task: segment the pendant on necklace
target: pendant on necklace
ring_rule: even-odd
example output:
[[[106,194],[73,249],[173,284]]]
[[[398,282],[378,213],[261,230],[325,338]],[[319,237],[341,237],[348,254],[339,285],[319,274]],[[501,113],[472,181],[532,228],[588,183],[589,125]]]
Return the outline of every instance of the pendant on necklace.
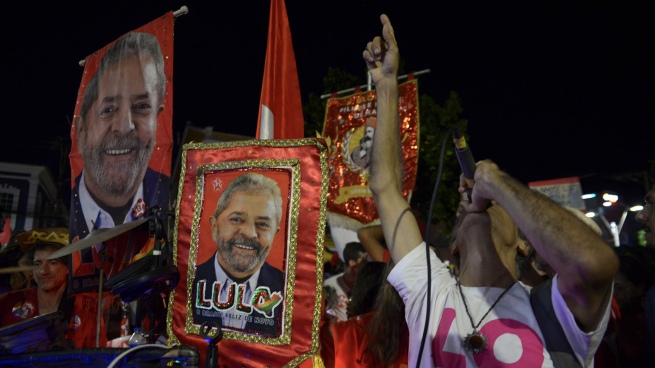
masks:
[[[485,349],[487,345],[487,340],[485,336],[479,333],[475,328],[472,333],[467,335],[463,340],[463,344],[465,349],[474,353],[479,353]]]

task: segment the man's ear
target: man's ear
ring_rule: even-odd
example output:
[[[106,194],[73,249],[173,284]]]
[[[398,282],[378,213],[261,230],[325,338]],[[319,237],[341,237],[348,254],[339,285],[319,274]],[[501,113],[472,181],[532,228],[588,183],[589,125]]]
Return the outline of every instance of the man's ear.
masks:
[[[210,228],[213,241],[216,243],[218,242],[217,235],[218,231],[217,230],[217,220],[214,216],[210,216],[209,220],[210,224]]]
[[[82,117],[78,115],[75,119],[74,124],[75,128],[76,140],[78,152],[81,154],[82,152],[82,148],[83,144],[82,141],[84,140],[84,136],[82,133],[84,129],[83,126],[84,122]]]
[[[280,228],[278,227],[274,235],[274,236],[277,235],[277,234],[280,230]]]
[[[164,110],[164,106],[163,104],[159,106],[157,110],[157,116],[159,116],[159,114]]]
[[[528,245],[524,240],[519,237],[517,245],[517,252],[523,256],[527,256],[526,257],[530,254],[531,246]]]

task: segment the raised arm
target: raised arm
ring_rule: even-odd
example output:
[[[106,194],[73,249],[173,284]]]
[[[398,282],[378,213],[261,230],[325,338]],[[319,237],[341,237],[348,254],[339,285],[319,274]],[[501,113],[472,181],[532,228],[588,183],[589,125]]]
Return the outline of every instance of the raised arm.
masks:
[[[383,26],[382,31],[382,37],[376,37],[367,45],[363,55],[376,88],[377,100],[377,126],[373,143],[371,162],[371,173],[369,183],[378,211],[387,245],[393,261],[397,263],[408,253],[423,241],[415,218],[409,210],[409,205],[402,194],[402,183],[401,148],[399,130],[398,107],[398,100],[399,96],[397,78],[399,58],[399,53],[392,26],[387,16],[383,14],[380,18]]]
[[[384,257],[384,253],[386,246],[384,238],[384,234],[380,225],[373,225],[359,228],[357,231],[358,239],[372,260],[378,262],[385,262]]]
[[[491,199],[501,205],[525,235],[539,254],[551,265],[558,275],[557,287],[582,330],[587,331],[595,329],[611,295],[614,276],[618,269],[618,259],[609,245],[586,224],[564,208],[543,195],[530,189],[499,169],[497,165],[488,160],[479,162],[475,174],[471,203],[462,202],[464,209],[470,212],[484,210]],[[462,193],[467,189],[465,181],[461,180],[459,189]]]

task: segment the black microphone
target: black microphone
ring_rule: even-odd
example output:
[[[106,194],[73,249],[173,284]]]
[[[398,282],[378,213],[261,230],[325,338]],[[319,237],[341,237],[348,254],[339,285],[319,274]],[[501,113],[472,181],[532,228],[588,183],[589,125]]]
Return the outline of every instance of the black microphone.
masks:
[[[455,146],[456,155],[465,178],[466,182],[469,187],[469,200],[470,198],[470,190],[474,183],[474,175],[476,168],[476,163],[473,157],[470,149],[466,142],[465,138],[457,129],[453,129],[453,139]]]

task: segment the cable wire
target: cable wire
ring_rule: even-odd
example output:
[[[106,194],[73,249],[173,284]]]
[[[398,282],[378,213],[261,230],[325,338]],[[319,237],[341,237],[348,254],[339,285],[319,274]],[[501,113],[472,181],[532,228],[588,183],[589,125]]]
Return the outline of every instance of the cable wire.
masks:
[[[452,129],[450,129],[444,136],[442,143],[440,155],[440,163],[437,178],[435,185],[428,215],[425,238],[426,246],[426,252],[427,274],[428,277],[427,290],[426,318],[417,361],[416,367],[419,368],[424,346],[427,336],[430,318],[431,298],[431,273],[430,250],[429,241],[433,212],[438,190],[441,180],[443,169],[443,165],[445,153],[445,148],[447,140],[452,133]]]
[[[108,368],[112,368],[125,357],[130,354],[138,350],[141,350],[147,348],[153,348],[168,349],[168,347],[164,345],[156,344],[143,344],[145,345],[140,345],[130,348],[117,356],[107,367]]]

